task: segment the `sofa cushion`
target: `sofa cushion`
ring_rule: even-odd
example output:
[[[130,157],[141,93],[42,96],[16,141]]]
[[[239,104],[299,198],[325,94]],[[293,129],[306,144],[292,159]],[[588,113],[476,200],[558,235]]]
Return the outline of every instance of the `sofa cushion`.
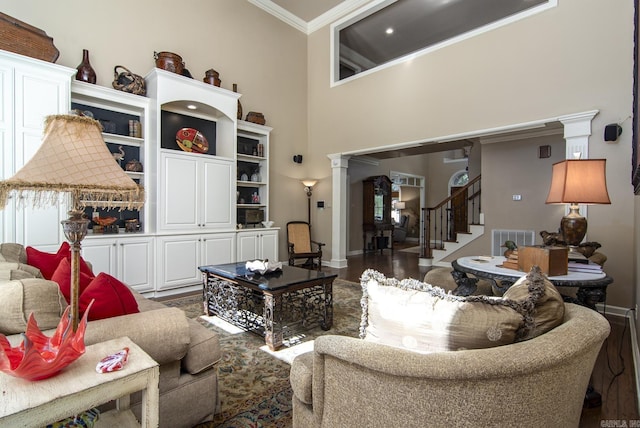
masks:
[[[130,314],[139,312],[137,303],[133,295],[127,286],[112,276],[102,272],[92,280],[79,297],[79,312],[83,314],[92,300],[95,300],[89,312],[88,318],[90,321]]]
[[[360,336],[366,340],[425,353],[466,349],[476,349],[503,345],[532,337],[536,328],[535,316],[537,302],[544,294],[545,284],[541,281],[527,281],[525,296],[519,294],[520,301],[509,298],[478,296],[459,297],[446,293],[443,289],[411,279],[399,280],[393,278],[388,279],[375,270],[368,270],[363,273],[361,280],[363,291],[362,303],[363,311]]]
[[[2,243],[0,246],[0,261],[14,262],[19,263],[27,263],[27,256],[26,251],[23,245],[16,243]]]
[[[51,280],[57,283],[67,302],[70,302],[71,290],[71,264],[69,258],[63,258],[52,275]],[[94,276],[81,271],[79,275],[79,288],[78,292],[80,296],[93,280]]]
[[[26,248],[27,258],[27,263],[38,268],[45,279],[51,279],[60,262],[64,258],[71,258],[70,244],[65,241],[61,245],[56,253],[47,253],[36,249],[30,246]],[[92,276],[94,275],[87,263],[80,257],[80,271]]]
[[[219,344],[219,339],[217,335],[211,334],[211,331],[193,319],[188,319],[189,327],[190,344],[188,352],[182,360],[182,368],[186,371],[192,374],[197,374],[210,368],[220,360],[221,356],[221,350]]]
[[[0,281],[7,280],[14,280],[28,278],[42,278],[40,271],[36,268],[27,264],[16,262],[4,262],[0,261]]]
[[[25,332],[29,315],[33,313],[40,329],[44,330],[57,327],[63,312],[67,305],[55,282],[39,278],[28,278],[20,280],[13,280],[0,282],[0,292],[2,296],[2,302],[0,306],[0,333],[7,335]]]
[[[92,321],[88,323],[85,335],[85,344],[89,345],[124,336],[128,337],[145,351],[152,358],[161,365],[181,360],[188,350],[190,338],[188,321],[183,311],[177,308],[165,307],[161,309]]]

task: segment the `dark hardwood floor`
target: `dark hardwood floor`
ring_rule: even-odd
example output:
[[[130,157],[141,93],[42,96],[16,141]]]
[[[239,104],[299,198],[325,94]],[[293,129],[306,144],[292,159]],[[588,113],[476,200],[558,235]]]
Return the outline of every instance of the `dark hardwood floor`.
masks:
[[[640,416],[637,406],[637,394],[635,386],[633,361],[628,321],[621,317],[606,315],[612,327],[611,334],[604,344],[595,365],[592,378],[594,389],[602,394],[602,406],[583,410],[580,424],[581,428],[610,427],[640,427]],[[343,269],[323,268],[323,271],[336,273],[340,279],[358,282],[363,271],[369,268],[375,269],[389,277],[422,279],[430,267],[418,267],[418,254],[399,250],[415,244],[396,244],[393,254],[387,249],[382,255],[378,252],[348,257],[348,267]]]

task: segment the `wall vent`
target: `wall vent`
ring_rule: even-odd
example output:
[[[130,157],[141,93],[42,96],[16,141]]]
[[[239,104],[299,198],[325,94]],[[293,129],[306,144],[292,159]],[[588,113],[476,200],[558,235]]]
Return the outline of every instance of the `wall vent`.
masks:
[[[506,248],[500,248],[508,240],[514,241],[519,246],[529,246],[534,245],[535,239],[535,231],[531,230],[508,230],[492,229],[492,256],[502,256]]]

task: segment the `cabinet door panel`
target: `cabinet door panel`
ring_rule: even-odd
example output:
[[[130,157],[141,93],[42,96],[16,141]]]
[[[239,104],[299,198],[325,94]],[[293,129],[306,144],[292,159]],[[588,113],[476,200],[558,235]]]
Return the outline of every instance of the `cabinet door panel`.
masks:
[[[231,185],[235,183],[231,162],[205,161],[203,164],[203,181],[205,185],[206,192],[203,196],[204,216],[203,220],[206,227],[232,227],[236,220],[231,218],[234,214],[232,192],[235,192],[235,186]]]
[[[54,207],[42,208],[32,208],[30,206],[17,209],[16,224],[16,240],[26,246],[31,246],[36,247],[42,251],[53,252],[57,251],[62,241],[65,240],[60,221],[63,219],[59,208]]]
[[[154,283],[153,278],[154,254],[152,240],[129,241],[127,240],[119,243],[119,267],[118,278],[126,284],[139,292],[143,292],[153,290]]]
[[[277,232],[273,231],[274,232],[266,232],[262,233],[261,240],[261,259],[267,259],[274,262],[278,261],[278,237]]]
[[[183,237],[159,238],[159,261],[160,265],[158,266],[159,278],[157,289],[166,289],[179,287],[185,285],[193,285],[201,282],[201,276],[198,267],[200,256],[200,247],[201,243],[198,236],[191,237],[185,236]]]
[[[237,261],[241,262],[249,260],[254,260],[258,258],[258,247],[257,243],[258,239],[258,233],[245,233],[239,233],[237,239]]]
[[[163,229],[173,229],[196,228],[198,224],[197,202],[198,190],[200,186],[198,176],[197,161],[193,159],[163,155],[164,170],[162,175],[161,216],[161,221]]]
[[[63,110],[69,108],[69,87],[66,85],[61,85],[60,79],[51,79],[41,76],[32,76],[16,72],[16,125],[18,130],[22,132],[29,130],[41,131],[43,128],[43,120],[46,116],[60,112],[67,112]]]
[[[207,265],[231,263],[235,261],[236,250],[235,247],[236,238],[235,233],[223,233],[219,234],[204,235],[202,238],[203,246],[202,265]]]
[[[113,276],[117,276],[116,267],[116,241],[112,239],[92,239],[83,241],[82,246],[82,257],[87,261],[91,263],[92,270],[95,275],[103,272]]]

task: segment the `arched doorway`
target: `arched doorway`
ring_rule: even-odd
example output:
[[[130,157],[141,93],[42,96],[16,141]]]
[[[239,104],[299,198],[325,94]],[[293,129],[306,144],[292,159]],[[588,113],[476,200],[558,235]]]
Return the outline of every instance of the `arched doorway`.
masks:
[[[450,207],[452,215],[451,229],[450,237],[455,238],[455,233],[468,233],[468,193],[466,189],[462,190],[469,180],[468,172],[466,169],[457,172],[452,175],[449,181],[449,195],[453,196],[450,203]]]

